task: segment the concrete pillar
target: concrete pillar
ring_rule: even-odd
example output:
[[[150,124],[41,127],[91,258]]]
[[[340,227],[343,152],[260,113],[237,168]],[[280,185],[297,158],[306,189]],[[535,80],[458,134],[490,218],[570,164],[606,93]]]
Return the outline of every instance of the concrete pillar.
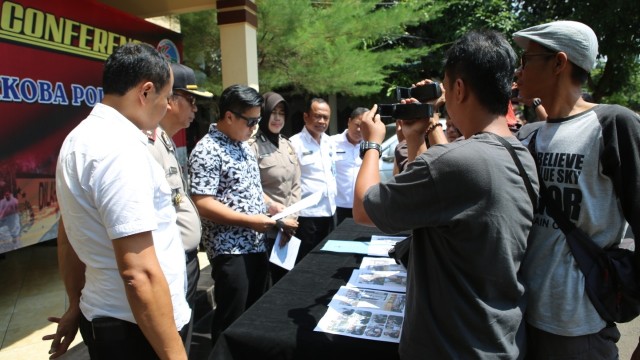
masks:
[[[256,33],[257,25],[257,7],[254,1],[244,0],[216,0],[217,13],[217,20],[220,30],[221,46],[222,76],[223,88],[236,84],[244,84],[259,90],[258,80],[257,47]]]

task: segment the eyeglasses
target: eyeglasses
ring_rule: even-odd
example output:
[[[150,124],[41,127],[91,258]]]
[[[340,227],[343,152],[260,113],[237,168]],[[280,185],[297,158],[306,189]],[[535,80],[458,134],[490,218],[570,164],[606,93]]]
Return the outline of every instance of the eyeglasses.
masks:
[[[196,97],[180,92],[174,92],[173,95],[183,97],[190,105],[195,106],[197,101]]]
[[[548,58],[556,55],[556,53],[548,52],[539,52],[537,53],[523,53],[521,56],[520,60],[521,68],[525,68],[526,64],[529,60],[530,58],[535,57],[544,57]]]
[[[247,125],[248,127],[252,127],[256,125],[261,121],[261,117],[260,116],[256,117],[247,117],[238,112],[230,110],[228,110],[236,116],[241,118],[246,121],[247,121]]]

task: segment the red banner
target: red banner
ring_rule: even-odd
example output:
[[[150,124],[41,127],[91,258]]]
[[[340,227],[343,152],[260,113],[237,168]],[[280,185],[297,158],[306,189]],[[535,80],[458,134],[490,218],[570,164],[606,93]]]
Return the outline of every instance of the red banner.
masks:
[[[181,35],[97,2],[85,0],[46,1],[38,0],[0,1],[0,106],[0,194],[10,193],[19,202],[20,218],[20,230],[17,237],[13,221],[1,211],[10,201],[0,198],[0,253],[20,247],[55,238],[59,214],[55,194],[54,177],[58,152],[65,137],[91,110],[103,97],[101,82],[103,63],[116,46],[129,42],[144,42],[153,45],[174,62],[180,62]]]

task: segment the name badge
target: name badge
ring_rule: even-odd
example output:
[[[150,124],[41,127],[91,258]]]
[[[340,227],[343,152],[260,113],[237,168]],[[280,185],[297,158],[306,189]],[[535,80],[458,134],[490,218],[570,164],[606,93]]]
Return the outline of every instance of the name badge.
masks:
[[[302,156],[305,156],[313,154],[313,152],[314,151],[310,150],[306,152],[304,152],[303,151]]]

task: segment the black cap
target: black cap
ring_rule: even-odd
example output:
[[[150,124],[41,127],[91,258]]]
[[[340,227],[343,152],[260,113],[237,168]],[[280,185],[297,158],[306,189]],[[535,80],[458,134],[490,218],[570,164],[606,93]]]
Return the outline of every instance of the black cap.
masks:
[[[205,91],[198,91],[198,87],[196,83],[194,71],[190,68],[184,65],[175,63],[171,63],[171,67],[174,75],[174,80],[173,89],[177,90],[181,90],[202,98],[212,98],[213,94],[209,92]]]

